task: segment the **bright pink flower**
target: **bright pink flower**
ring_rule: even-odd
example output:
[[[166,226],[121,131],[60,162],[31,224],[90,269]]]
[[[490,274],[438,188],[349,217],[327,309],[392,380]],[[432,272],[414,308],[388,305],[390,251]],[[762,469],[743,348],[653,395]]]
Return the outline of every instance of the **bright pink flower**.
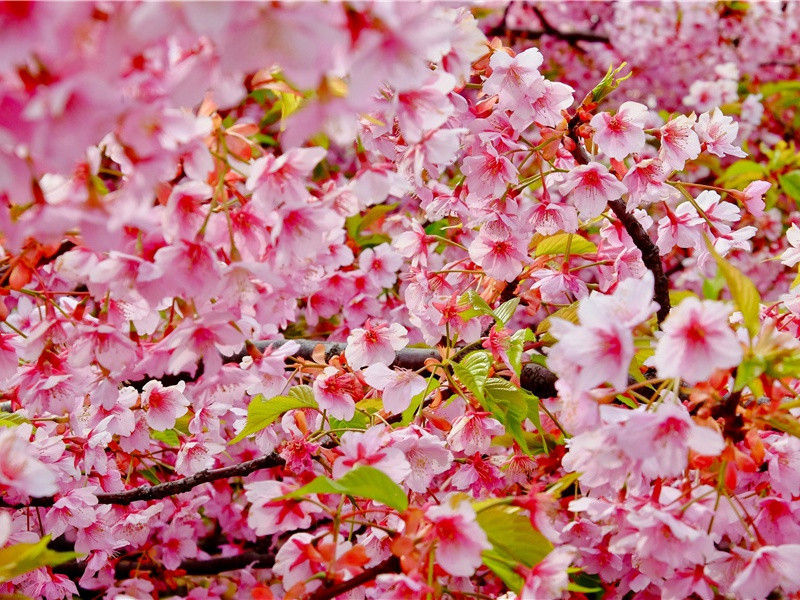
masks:
[[[19,365],[19,361],[16,348],[12,342],[16,336],[11,334],[6,334],[0,333],[0,384],[15,374]]]
[[[186,414],[190,401],[184,396],[185,382],[182,381],[173,386],[165,387],[159,381],[151,380],[143,387],[141,395],[142,405],[146,412],[145,416],[148,426],[157,431],[164,431],[174,427],[176,420]]]
[[[691,384],[705,380],[717,369],[728,368],[738,365],[743,355],[742,347],[729,324],[730,309],[721,302],[701,301],[694,297],[688,297],[673,309],[662,325],[662,334],[657,343],[653,360],[660,377],[671,378],[681,378]]]
[[[383,408],[392,414],[398,414],[404,411],[409,405],[412,398],[426,388],[426,380],[416,372],[405,369],[391,369],[382,363],[375,363],[366,368],[363,373],[365,382],[372,387],[382,391]]]
[[[676,209],[660,219],[658,223],[658,235],[656,243],[662,255],[667,254],[676,246],[683,248],[692,248],[702,243],[705,221],[697,212],[690,202],[683,202]]]
[[[541,297],[544,302],[555,303],[571,303],[576,299],[582,299],[588,295],[588,289],[585,283],[577,274],[564,269],[557,271],[549,269],[538,269],[530,273],[535,281],[531,288],[540,290]]]
[[[169,522],[160,533],[160,542],[157,546],[162,562],[167,569],[177,569],[180,565],[183,559],[196,557],[198,550],[196,541],[197,537],[194,528],[188,523],[182,521],[178,522]]]
[[[716,456],[724,449],[725,443],[720,434],[715,430],[697,425],[691,418],[686,408],[671,397],[664,397],[653,411],[635,411],[624,427],[623,437],[626,441],[623,449],[632,460],[639,461],[641,472],[650,478],[678,476],[687,466],[689,448],[702,456]]]
[[[482,563],[481,552],[491,548],[487,535],[476,521],[475,512],[469,502],[461,501],[456,505],[448,503],[430,507],[424,513],[432,524],[431,538],[436,541],[435,555],[437,563],[446,571],[452,575],[462,577],[470,577]]]
[[[770,485],[776,493],[789,497],[800,495],[800,440],[792,436],[782,435],[773,437],[769,441],[768,470]]]
[[[613,116],[605,111],[592,116],[590,124],[595,130],[593,140],[604,154],[610,158],[621,160],[630,154],[639,152],[644,148],[645,142],[644,128],[648,110],[646,106],[636,102],[628,101],[621,104]]]
[[[530,569],[524,569],[525,581],[519,598],[534,598],[544,600],[556,600],[564,597],[569,581],[567,569],[575,558],[576,552],[574,548],[566,546],[554,549],[540,562]]]
[[[536,206],[531,216],[531,221],[537,233],[547,236],[562,232],[574,233],[578,228],[578,220],[576,212],[574,208],[570,206],[553,203],[547,203],[542,202]]]
[[[346,421],[352,419],[355,412],[355,397],[360,398],[362,394],[357,381],[352,374],[343,372],[329,365],[314,381],[313,386],[314,395],[320,409],[328,412],[332,417]]]
[[[725,116],[719,108],[715,108],[712,113],[705,112],[701,114],[694,127],[700,141],[706,151],[720,157],[727,156],[744,157],[748,155],[734,144],[738,133],[739,125],[729,116]]]
[[[182,445],[175,460],[175,472],[182,475],[192,475],[200,471],[214,467],[215,456],[225,450],[225,445],[207,440],[186,442]]]
[[[78,328],[79,332],[73,342],[73,349],[68,358],[70,364],[76,366],[85,366],[95,361],[110,372],[119,372],[134,362],[136,358],[136,344],[126,335],[116,327],[106,324],[100,324],[93,326],[83,325]]]
[[[737,575],[731,586],[730,591],[736,596],[737,600],[753,600],[768,597],[778,586],[786,594],[792,595],[800,591],[800,577],[796,566],[800,563],[800,544],[786,544],[779,546],[763,546],[757,549],[750,557],[745,568]]]
[[[62,496],[56,501],[46,515],[47,530],[50,535],[58,537],[64,533],[69,526],[81,529],[88,527],[96,521],[95,508],[99,502],[91,488],[77,488]]]
[[[318,163],[326,156],[326,149],[319,147],[311,148],[293,148],[278,156],[267,154],[256,160],[250,165],[250,173],[246,183],[247,189],[253,192],[253,199],[264,206],[273,207],[283,196],[298,200],[303,199],[306,195],[305,182],[307,177],[314,167]]]
[[[165,239],[171,243],[181,239],[193,241],[200,231],[210,207],[205,205],[212,198],[213,191],[209,185],[200,181],[186,181],[173,187],[167,201],[162,220]]]
[[[33,447],[27,440],[22,438],[23,430],[15,428],[1,428],[0,433],[0,489],[10,490],[16,494],[39,497],[51,495],[58,492],[56,474],[37,457]]]
[[[674,198],[680,197],[680,193],[673,187],[664,182],[669,174],[669,167],[665,165],[656,157],[639,161],[630,168],[623,178],[623,183],[629,192],[628,209]]]
[[[444,72],[439,72],[437,77],[436,73],[425,85],[398,93],[396,99],[396,116],[400,130],[407,143],[412,144],[419,142],[422,138],[423,133],[437,129],[453,114],[454,108],[447,95],[452,91],[456,81],[454,77]]]
[[[666,167],[673,170],[682,170],[687,160],[693,160],[699,156],[701,149],[699,139],[693,128],[696,120],[694,115],[690,116],[680,115],[667,123],[660,129],[661,139],[661,147],[659,151],[659,157]]]
[[[619,198],[629,190],[618,180],[600,163],[590,162],[589,164],[576,167],[564,175],[564,181],[559,185],[559,190],[564,196],[568,194],[572,202],[577,209],[581,219],[585,221],[590,220],[600,215],[606,208],[608,202]]]
[[[395,352],[403,349],[408,344],[407,329],[398,323],[389,324],[382,322],[369,320],[366,324],[364,329],[359,328],[352,330],[347,339],[347,347],[345,351],[345,357],[350,367],[354,369],[358,369],[371,363],[382,363],[388,365],[395,361]]]

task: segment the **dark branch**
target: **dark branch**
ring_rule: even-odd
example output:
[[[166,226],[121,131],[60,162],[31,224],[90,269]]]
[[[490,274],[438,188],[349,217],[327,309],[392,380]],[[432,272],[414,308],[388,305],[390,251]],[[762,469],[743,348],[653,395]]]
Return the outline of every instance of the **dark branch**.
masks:
[[[345,593],[373,580],[380,574],[396,572],[400,571],[400,560],[394,555],[376,565],[368,569],[346,581],[329,586],[324,586],[320,588],[309,597],[309,600],[331,600]]]
[[[664,272],[659,250],[646,231],[632,213],[628,212],[625,204],[622,200],[618,199],[609,202],[609,206],[620,221],[631,238],[635,246],[641,251],[643,264],[652,272],[654,279],[654,300],[660,305],[657,314],[657,320],[659,324],[668,316],[671,306],[669,295],[669,280]],[[569,136],[576,145],[574,155],[578,164],[588,164],[591,159],[587,154],[577,130],[580,121],[578,111],[568,122]]]
[[[189,575],[197,576],[206,575],[212,575],[244,568],[250,566],[257,568],[271,568],[274,563],[274,554],[249,551],[238,555],[230,556],[224,556],[201,560],[196,559],[186,560],[181,563],[176,571],[182,571]],[[136,572],[148,572],[154,570],[150,566],[133,560],[118,561],[115,567],[115,579],[120,580],[128,579]],[[52,568],[53,572],[66,575],[75,580],[81,577],[85,569],[85,564],[77,561],[70,561]]]
[[[187,477],[150,486],[141,486],[124,492],[97,494],[98,504],[127,505],[137,501],[145,501],[161,499],[188,491],[202,484],[232,477],[244,476],[261,469],[284,465],[283,460],[276,455],[269,455],[234,465],[220,468],[204,470]],[[23,505],[10,505],[0,500],[0,506],[11,508],[24,508],[28,506],[50,507],[56,500],[52,497],[32,498],[29,502]]]
[[[548,36],[565,42],[574,48],[580,49],[577,42],[602,43],[610,46],[610,37],[588,31],[563,31],[553,26],[545,16],[540,8],[535,6],[530,7],[540,22],[542,29],[536,30],[508,27],[507,20],[509,9],[511,2],[506,7],[501,21],[495,26],[486,31],[487,37],[507,37],[512,42],[521,39],[533,40]]]

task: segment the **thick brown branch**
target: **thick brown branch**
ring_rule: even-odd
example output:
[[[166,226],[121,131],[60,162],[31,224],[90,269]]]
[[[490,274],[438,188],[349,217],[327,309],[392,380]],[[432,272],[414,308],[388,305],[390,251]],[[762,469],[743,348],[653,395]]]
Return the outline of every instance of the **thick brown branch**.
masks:
[[[235,465],[201,471],[191,476],[150,486],[142,486],[122,492],[97,494],[98,504],[127,505],[137,501],[144,501],[161,499],[188,491],[202,484],[232,477],[244,476],[261,469],[284,465],[283,460],[276,455],[269,455]],[[0,506],[11,508],[24,508],[28,506],[36,506],[47,507],[52,506],[55,501],[53,497],[32,498],[26,505],[9,505],[0,500]]]
[[[343,594],[375,579],[379,574],[397,572],[400,570],[400,560],[394,555],[371,568],[368,569],[348,580],[337,584],[320,588],[309,597],[309,600],[331,600]]]

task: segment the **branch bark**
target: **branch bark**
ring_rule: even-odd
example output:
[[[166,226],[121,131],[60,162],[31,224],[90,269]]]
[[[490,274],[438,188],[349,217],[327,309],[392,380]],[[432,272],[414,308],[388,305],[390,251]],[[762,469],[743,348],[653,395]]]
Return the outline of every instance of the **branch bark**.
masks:
[[[619,199],[609,202],[609,206],[620,221],[631,238],[634,244],[641,252],[643,262],[653,275],[654,279],[654,300],[660,305],[656,315],[660,325],[670,312],[671,306],[669,295],[669,280],[664,272],[659,250],[647,232],[633,215],[627,211],[627,207],[623,201]],[[568,127],[569,136],[575,144],[574,157],[579,164],[588,164],[591,159],[587,154],[582,141],[577,132],[577,128],[580,122],[579,113],[578,112],[569,120]]]
[[[332,600],[338,596],[356,588],[375,579],[379,574],[396,572],[400,570],[400,559],[393,555],[375,566],[366,570],[346,581],[329,586],[324,586],[313,593],[308,600]]]
[[[530,7],[538,19],[542,28],[538,30],[507,27],[508,10],[512,3],[508,3],[501,21],[495,26],[486,31],[487,38],[507,36],[510,42],[519,39],[539,39],[546,36],[552,37],[565,42],[574,48],[583,51],[576,43],[581,42],[602,43],[610,46],[610,40],[608,36],[588,31],[563,31],[552,25],[538,6]]]
[[[235,465],[202,471],[190,476],[150,486],[142,486],[122,492],[97,494],[98,504],[128,505],[137,501],[144,501],[161,499],[188,491],[202,484],[232,477],[244,476],[261,469],[284,465],[283,461],[279,456],[272,454]],[[54,497],[49,497],[32,498],[28,503],[20,505],[9,504],[0,499],[0,506],[8,508],[43,507],[51,507],[55,501]]]

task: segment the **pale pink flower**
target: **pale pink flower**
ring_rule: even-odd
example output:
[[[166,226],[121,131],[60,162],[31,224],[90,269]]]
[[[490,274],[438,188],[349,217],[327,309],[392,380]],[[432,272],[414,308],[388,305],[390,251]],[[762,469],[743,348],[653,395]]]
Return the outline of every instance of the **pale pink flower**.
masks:
[[[800,495],[800,439],[787,435],[780,435],[769,439],[768,471],[770,484],[774,491],[782,495],[789,497]]]
[[[187,442],[182,445],[175,460],[175,472],[182,475],[192,475],[200,471],[214,467],[215,456],[225,450],[224,444],[213,442],[209,440],[201,440]]]
[[[636,102],[628,101],[621,104],[613,116],[605,111],[592,116],[590,124],[595,130],[593,141],[606,156],[620,160],[633,153],[639,152],[644,148],[645,142],[644,128],[648,110],[646,106]]]
[[[491,277],[505,281],[511,281],[522,271],[523,263],[527,261],[527,243],[519,236],[514,234],[512,230],[500,221],[496,220],[486,223],[481,229],[478,235],[469,245],[469,257]]]
[[[45,521],[47,525],[47,532],[54,537],[58,537],[64,533],[69,526],[81,529],[88,527],[96,520],[95,507],[99,502],[91,488],[78,488],[72,490],[60,497],[46,513]]]
[[[172,351],[167,366],[167,372],[173,374],[187,371],[193,375],[196,371],[198,359],[203,358],[204,373],[208,375],[217,373],[222,366],[222,355],[230,356],[241,350],[244,344],[244,333],[234,325],[234,315],[223,311],[204,313],[193,319],[185,319],[159,344]]]
[[[363,432],[347,431],[341,437],[341,443],[338,449],[342,455],[335,460],[332,469],[334,477],[338,479],[351,470],[360,466],[369,466],[382,471],[394,481],[400,484],[410,473],[410,466],[403,453],[400,449],[390,445],[391,439],[383,425],[378,425],[370,428]]]
[[[261,536],[308,528],[311,524],[313,514],[320,512],[315,504],[301,500],[275,499],[294,491],[295,487],[285,482],[271,480],[265,481],[249,482],[244,485],[245,495],[251,505],[248,511],[247,523],[257,535]],[[308,497],[314,501],[319,501],[315,494]]]
[[[674,198],[680,197],[680,193],[673,187],[664,183],[669,173],[669,167],[665,165],[656,157],[639,161],[632,166],[625,175],[622,180],[629,193],[628,209]]]
[[[744,569],[738,573],[730,588],[737,600],[752,600],[765,598],[779,586],[785,594],[793,595],[800,590],[800,577],[797,567],[800,562],[800,544],[786,544],[779,546],[763,546],[757,549],[750,557]]]
[[[185,181],[172,188],[162,218],[162,228],[166,240],[171,243],[180,239],[193,240],[200,230],[210,207],[203,207],[212,198],[213,190],[209,185],[201,181]]]
[[[661,137],[661,147],[659,151],[659,157],[666,167],[673,170],[682,170],[687,160],[693,160],[699,156],[701,149],[699,139],[693,128],[696,120],[696,115],[687,116],[681,115],[669,121],[660,129]]]
[[[329,366],[314,380],[313,387],[315,399],[320,409],[328,412],[332,417],[346,421],[352,419],[355,412],[355,397],[361,397],[358,382],[352,374],[340,371],[335,367]]]
[[[389,324],[371,320],[366,323],[364,329],[359,328],[353,329],[347,339],[347,347],[345,351],[345,357],[350,367],[354,369],[359,369],[368,364],[382,363],[388,365],[395,361],[395,352],[403,349],[408,344],[407,329],[398,323]]]
[[[564,597],[569,581],[567,570],[576,555],[576,550],[568,546],[563,546],[554,549],[540,562],[530,569],[524,569],[525,582],[520,593],[520,598],[528,598],[540,600],[556,600]]]
[[[725,443],[720,434],[715,430],[697,425],[691,418],[687,409],[671,395],[662,399],[654,411],[635,411],[624,427],[623,438],[627,441],[622,450],[632,459],[639,462],[641,473],[650,478],[678,476],[688,465],[688,450],[690,449],[703,456],[716,456],[724,449]]]
[[[761,180],[757,180],[750,183],[742,192],[742,200],[748,212],[757,218],[764,214],[765,203],[763,197],[765,193],[769,190],[772,184],[769,182]]]
[[[512,57],[505,52],[499,51],[492,54],[489,64],[492,70],[491,74],[485,81],[483,85],[483,92],[490,95],[495,94],[499,95],[502,106],[512,108],[523,103],[526,96],[530,94],[531,88],[543,82],[544,78],[538,71],[544,59],[541,53],[537,48],[530,48]]]
[[[697,212],[690,202],[682,202],[674,211],[670,211],[658,221],[658,234],[656,243],[662,255],[667,254],[676,246],[683,248],[692,248],[702,243],[705,221]]]
[[[570,303],[577,299],[585,298],[588,294],[588,289],[585,282],[575,273],[564,269],[557,271],[549,269],[538,269],[530,274],[535,281],[532,286],[533,289],[539,289],[543,301],[556,304],[561,303]]]
[[[387,243],[383,243],[373,248],[364,249],[359,256],[358,262],[360,270],[364,272],[367,276],[379,286],[385,288],[393,286],[397,278],[396,272],[401,266],[403,261],[400,255]]]
[[[184,521],[172,521],[165,526],[160,532],[160,543],[157,544],[157,549],[160,554],[161,561],[167,569],[178,569],[183,559],[197,557],[198,550],[196,541],[197,537],[194,527],[190,524]]]
[[[51,495],[57,492],[56,477],[54,472],[37,457],[33,446],[23,436],[23,430],[16,428],[1,428],[0,433],[0,489],[11,490],[17,494],[39,497]]]
[[[444,441],[420,428],[412,427],[399,430],[392,434],[394,442],[393,446],[403,452],[410,466],[410,472],[403,482],[410,490],[423,494],[430,486],[435,476],[449,470],[453,463],[453,455],[446,447]]]
[[[454,507],[450,502],[428,508],[425,512],[426,517],[430,520],[433,526],[431,537],[436,541],[435,556],[437,563],[449,574],[460,577],[470,577],[482,563],[481,552],[491,548],[487,535],[476,521],[475,511],[468,502],[461,501]]]
[[[273,206],[281,198],[285,196],[295,199],[303,199],[306,195],[305,185],[306,179],[316,164],[320,162],[326,154],[326,150],[318,146],[311,148],[293,148],[278,156],[267,154],[255,160],[250,166],[250,172],[246,184],[247,191],[253,191],[253,200],[264,206]]]
[[[12,342],[16,336],[11,334],[6,334],[0,333],[0,384],[16,373],[19,363],[16,347]]]
[[[382,390],[382,398],[384,409],[393,414],[398,414],[404,411],[409,405],[412,398],[426,388],[426,383],[424,378],[416,372],[405,369],[391,369],[382,363],[375,363],[364,369],[363,376],[367,384],[378,390]]]
[[[507,157],[500,155],[494,147],[489,145],[481,147],[481,153],[475,156],[466,156],[462,162],[462,171],[466,177],[466,182],[471,196],[487,199],[499,198],[505,191],[509,183],[516,181],[518,173],[516,168]]]
[[[619,198],[629,190],[618,180],[600,163],[590,162],[589,164],[579,166],[564,175],[564,180],[559,187],[559,191],[563,194],[569,194],[570,199],[577,209],[580,216],[584,221],[592,219],[600,215],[606,208],[608,202]]]
[[[793,267],[800,262],[800,229],[796,224],[792,223],[790,227],[786,232],[786,239],[790,247],[783,252],[781,256],[781,263],[789,267]]]
[[[578,230],[578,220],[576,211],[573,206],[542,202],[535,207],[531,217],[531,222],[536,232],[542,235],[547,236],[555,234],[562,231],[572,233]]]
[[[706,112],[702,113],[693,127],[706,151],[720,157],[727,156],[745,157],[746,153],[734,144],[738,133],[738,124],[729,116],[725,116],[719,108],[714,108],[713,113]]]
[[[143,387],[141,397],[142,405],[145,410],[145,418],[148,426],[157,431],[164,431],[174,427],[176,420],[186,414],[190,401],[184,396],[185,382],[181,381],[173,386],[164,387],[159,381],[151,380]]]
[[[457,452],[462,452],[467,455],[482,454],[487,451],[491,443],[492,438],[505,432],[502,424],[485,412],[471,412],[457,418],[447,436],[448,447]]]
[[[671,378],[681,378],[690,384],[694,384],[709,378],[716,369],[729,368],[738,365],[743,355],[742,347],[729,323],[730,308],[721,302],[701,301],[694,297],[688,297],[672,310],[662,325],[662,334],[657,343],[653,360],[660,377]]]
[[[512,108],[509,120],[516,131],[523,131],[533,122],[545,127],[555,127],[565,120],[562,112],[572,106],[574,89],[568,85],[560,82],[544,80],[529,90],[525,104]]]

